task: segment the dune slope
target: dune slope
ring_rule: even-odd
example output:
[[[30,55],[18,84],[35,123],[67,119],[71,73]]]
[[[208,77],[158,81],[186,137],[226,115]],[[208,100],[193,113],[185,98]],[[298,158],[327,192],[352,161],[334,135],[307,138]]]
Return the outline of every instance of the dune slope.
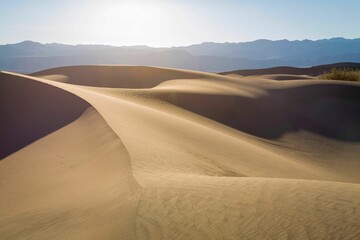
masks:
[[[1,106],[0,111],[1,116],[0,121],[0,143],[2,147],[0,149],[0,158],[3,158],[38,139],[60,128],[78,118],[90,105],[83,100],[77,97],[71,93],[20,77],[12,76],[6,74],[0,73],[0,102]]]
[[[200,78],[205,76],[208,74],[199,72],[182,70],[178,70],[143,66],[144,67],[134,66],[115,66],[107,65],[101,66],[91,65],[89,66],[59,67],[38,72],[31,74],[34,76],[43,76],[48,79],[63,82],[80,85],[102,87],[137,88],[146,88],[153,87],[164,81],[172,79],[183,78],[183,79]]]
[[[131,173],[129,156],[121,140],[106,123],[99,113],[82,99],[61,89],[29,79],[13,76],[6,74],[6,78],[1,78],[0,84],[17,96],[5,95],[7,101],[1,104],[10,104],[11,109],[4,107],[1,112],[2,120],[2,130],[12,130],[16,132],[4,132],[9,135],[1,135],[3,144],[8,136],[14,137],[15,143],[21,142],[22,138],[36,137],[31,144],[0,160],[0,225],[1,239],[102,239],[135,238],[135,225],[130,221],[136,217],[136,207],[140,192],[137,184]],[[15,145],[11,142],[7,142],[11,146]]]
[[[2,73],[0,81],[20,79],[31,87],[35,85],[70,96],[71,107],[81,102],[85,107],[71,119],[63,120],[57,128],[48,128],[45,135],[35,138],[33,142],[4,158],[0,163],[2,213],[0,233],[9,239],[26,238],[34,239],[63,237],[81,239],[308,239],[353,239],[360,234],[360,162],[358,158],[360,151],[360,111],[359,84],[327,81],[305,78],[301,81],[275,81],[268,77],[236,77],[182,70],[127,66],[81,66],[51,69],[28,76],[12,73]],[[49,120],[45,112],[37,115]],[[24,124],[21,120],[11,126]]]

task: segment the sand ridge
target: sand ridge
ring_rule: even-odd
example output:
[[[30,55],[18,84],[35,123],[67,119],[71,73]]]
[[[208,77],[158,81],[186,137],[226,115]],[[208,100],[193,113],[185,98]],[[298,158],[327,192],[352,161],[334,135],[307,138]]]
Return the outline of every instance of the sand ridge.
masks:
[[[243,77],[224,76],[216,74],[165,68],[132,66],[73,66],[46,70],[30,76],[6,72],[1,73],[0,83],[9,88],[16,84],[25,86],[13,90],[13,94],[24,96],[21,102],[6,101],[14,105],[1,111],[7,115],[16,107],[34,98],[24,89],[33,89],[40,100],[34,102],[34,108],[46,109],[47,104],[63,110],[54,113],[59,125],[46,127],[43,134],[31,138],[33,143],[24,143],[0,161],[1,181],[1,204],[0,233],[8,239],[46,239],[59,237],[60,232],[68,238],[87,239],[310,239],[352,239],[360,234],[360,180],[359,176],[360,130],[360,85],[355,83],[331,82],[305,77],[296,82],[294,75]],[[18,121],[12,122],[10,116],[3,121],[4,126],[25,124],[17,115]],[[35,114],[49,120],[48,110]],[[59,119],[65,111],[72,117]],[[59,168],[60,161],[71,167]],[[31,130],[34,123],[29,120],[27,128]],[[57,99],[50,98],[56,93],[61,94]],[[70,100],[58,103],[58,98]],[[50,96],[42,95],[45,90]],[[73,179],[75,184],[68,184]]]

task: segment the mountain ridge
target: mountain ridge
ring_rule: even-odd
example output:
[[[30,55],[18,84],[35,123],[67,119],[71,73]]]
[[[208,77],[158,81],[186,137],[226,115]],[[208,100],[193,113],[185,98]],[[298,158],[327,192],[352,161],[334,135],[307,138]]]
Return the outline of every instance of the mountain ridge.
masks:
[[[360,62],[360,38],[350,39],[338,37],[337,38],[314,40],[271,40],[263,39],[247,42],[232,43],[228,42],[222,43],[208,42],[178,47],[164,47],[156,48],[143,45],[131,46],[115,46],[99,44],[81,44],[75,45],[56,43],[41,43],[28,40],[19,43],[0,45],[0,70],[28,73],[61,66],[94,64],[116,64],[147,65],[165,67],[183,68],[193,70],[216,72],[224,72],[233,70],[267,68],[278,66],[304,67],[342,62]]]

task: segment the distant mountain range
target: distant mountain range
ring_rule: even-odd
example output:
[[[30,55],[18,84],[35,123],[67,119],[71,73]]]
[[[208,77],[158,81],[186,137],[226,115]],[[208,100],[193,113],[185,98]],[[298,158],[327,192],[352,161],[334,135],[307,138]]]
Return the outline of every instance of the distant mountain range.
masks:
[[[118,47],[106,45],[69,45],[54,43],[46,44],[30,41],[26,41],[14,44],[0,45],[0,70],[28,73],[59,66],[95,64],[118,64],[141,65],[149,65],[215,72],[221,72],[242,69],[266,68],[277,66],[286,66],[303,67],[340,62],[360,62],[360,39],[331,38],[333,39],[292,41],[284,40],[273,41],[269,40],[258,40],[250,42],[228,43],[217,43],[207,42],[183,47],[157,48],[145,46],[134,46]]]

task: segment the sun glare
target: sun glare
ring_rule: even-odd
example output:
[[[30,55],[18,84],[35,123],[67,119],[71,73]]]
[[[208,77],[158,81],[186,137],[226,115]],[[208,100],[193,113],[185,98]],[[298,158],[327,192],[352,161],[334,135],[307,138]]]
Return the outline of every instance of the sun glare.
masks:
[[[118,13],[120,17],[121,18],[127,21],[137,23],[141,22],[143,24],[149,21],[152,22],[156,21],[159,16],[161,13],[159,7],[155,5],[143,4],[131,2],[126,2],[128,3],[124,3],[119,6],[119,11]]]
[[[142,43],[151,42],[157,35],[153,33],[158,33],[165,24],[162,20],[166,13],[163,7],[158,4],[152,4],[144,2],[134,1],[122,1],[124,2],[110,3],[101,5],[93,6],[93,8],[97,8],[97,15],[92,17],[94,18],[89,21],[98,23],[99,32],[100,31],[105,34],[111,33],[117,35],[122,42],[137,42]]]
[[[194,42],[201,42],[202,33],[195,29],[202,27],[201,21],[195,21],[200,15],[195,15],[185,6],[179,5],[173,2],[133,0],[118,1],[112,0],[104,0],[104,2],[99,1],[90,3],[84,7],[79,5],[74,11],[79,14],[73,14],[67,13],[64,17],[68,27],[65,29],[74,42],[80,42],[82,38],[91,39],[92,42],[101,42],[113,45],[145,45],[157,47],[172,46],[182,44],[187,42],[192,43],[191,39],[199,39]],[[210,24],[204,28],[209,28]]]
[[[124,31],[131,32],[142,31],[160,24],[161,10],[159,6],[135,2],[123,2],[123,3],[111,5],[107,6],[107,9],[104,13],[107,15],[103,18],[107,20],[107,24],[121,26]]]

